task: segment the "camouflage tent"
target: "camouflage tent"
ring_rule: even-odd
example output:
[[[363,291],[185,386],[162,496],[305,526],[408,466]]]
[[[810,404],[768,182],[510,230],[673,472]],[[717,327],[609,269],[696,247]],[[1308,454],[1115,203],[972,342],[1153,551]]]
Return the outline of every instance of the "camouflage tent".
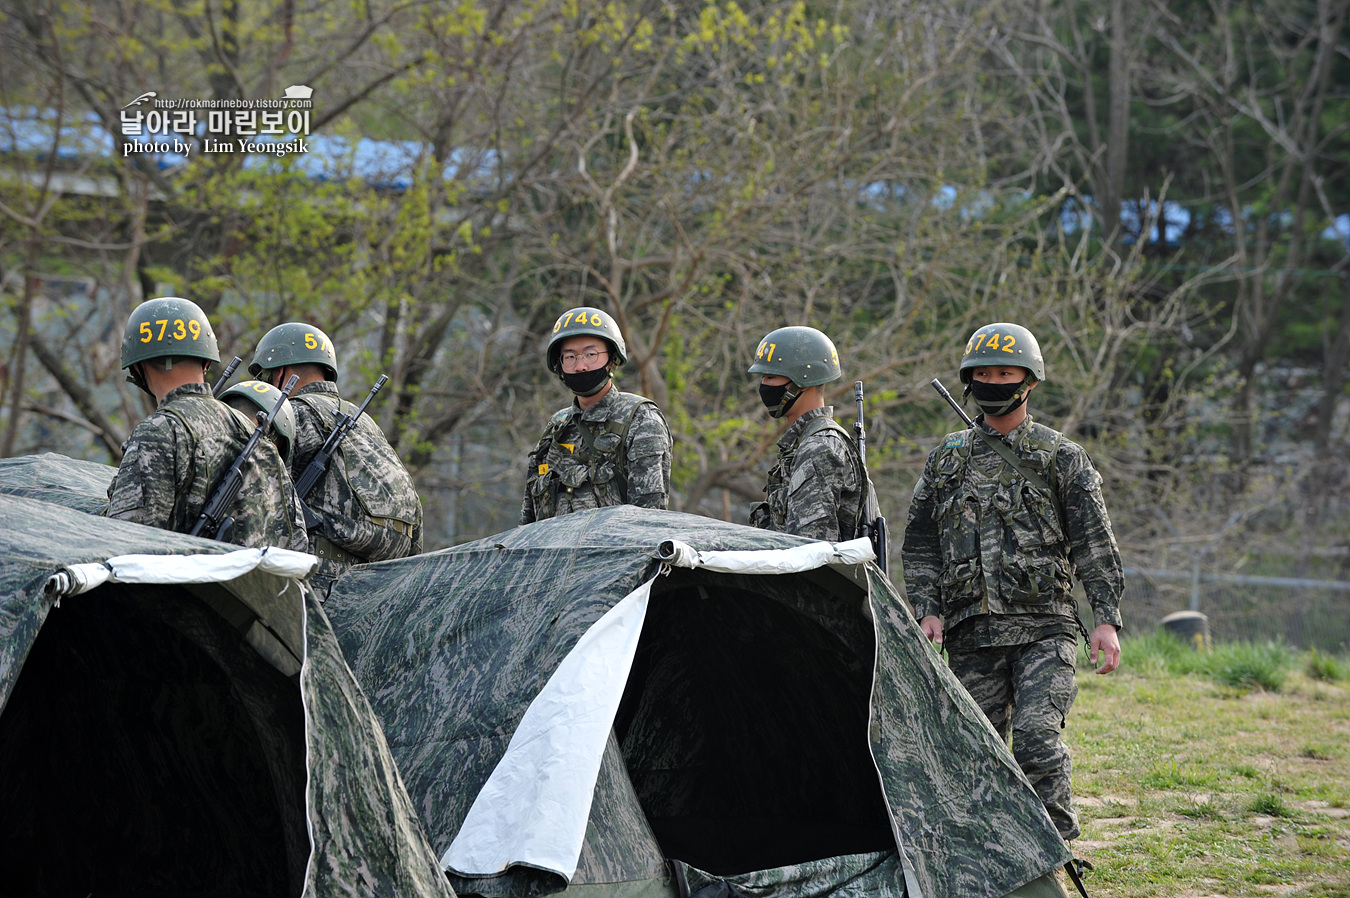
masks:
[[[1052,874],[1070,855],[1010,753],[920,634],[890,581],[874,566],[865,540],[833,546],[678,513],[616,507],[549,520],[441,552],[356,568],[339,580],[326,606],[346,658],[372,701],[431,840],[458,893],[507,898],[561,891],[590,896],[678,896],[733,888],[751,896],[941,896],[1063,895]]]
[[[97,504],[113,469],[45,455],[0,464],[0,809],[2,894],[281,896],[388,895],[453,897],[404,789],[377,722],[340,653],[324,610],[296,579],[313,565],[313,556],[276,550],[248,550],[74,511]]]

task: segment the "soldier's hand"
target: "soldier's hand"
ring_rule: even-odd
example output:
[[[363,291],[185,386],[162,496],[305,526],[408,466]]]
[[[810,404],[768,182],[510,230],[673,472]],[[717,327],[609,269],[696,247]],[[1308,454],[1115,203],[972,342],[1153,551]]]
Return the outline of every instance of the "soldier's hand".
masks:
[[[941,650],[943,642],[943,624],[941,618],[932,614],[921,619],[919,623],[924,634],[937,649]]]
[[[1106,674],[1118,668],[1120,660],[1120,646],[1116,627],[1109,624],[1103,624],[1096,627],[1091,633],[1089,643],[1089,657],[1091,662],[1096,664],[1098,660],[1099,649],[1101,654],[1101,661],[1095,672],[1099,674]]]

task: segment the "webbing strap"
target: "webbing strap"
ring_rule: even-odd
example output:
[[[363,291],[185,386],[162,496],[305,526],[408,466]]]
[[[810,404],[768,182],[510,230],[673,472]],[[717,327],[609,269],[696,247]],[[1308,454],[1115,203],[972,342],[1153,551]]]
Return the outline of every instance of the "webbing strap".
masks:
[[[1002,440],[994,437],[976,426],[973,430],[998,454],[1036,488],[1049,493],[1062,531],[1067,541],[1068,535],[1063,508],[1057,491],[1022,459]],[[1057,451],[1064,435],[1060,434],[1056,439],[1052,452],[1052,469]]]

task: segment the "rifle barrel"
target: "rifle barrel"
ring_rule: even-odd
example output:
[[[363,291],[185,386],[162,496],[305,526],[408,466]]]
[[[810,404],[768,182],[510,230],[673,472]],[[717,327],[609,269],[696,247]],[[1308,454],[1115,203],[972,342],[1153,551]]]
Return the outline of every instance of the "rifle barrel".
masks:
[[[934,378],[929,382],[939,394],[961,418],[968,427],[975,428],[975,423],[966,413],[955,399],[951,395],[942,384],[938,378]]]

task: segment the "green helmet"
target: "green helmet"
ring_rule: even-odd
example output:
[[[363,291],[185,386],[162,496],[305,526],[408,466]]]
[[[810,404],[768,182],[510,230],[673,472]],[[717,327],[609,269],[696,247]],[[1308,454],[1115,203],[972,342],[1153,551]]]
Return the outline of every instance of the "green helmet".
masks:
[[[1045,369],[1043,356],[1036,338],[1024,327],[1009,323],[995,323],[983,326],[974,332],[968,341],[960,365],[960,381],[969,385],[975,368],[991,366],[1009,365],[1028,369],[1034,382],[1045,380]]]
[[[593,307],[577,307],[569,310],[559,317],[555,323],[547,349],[547,366],[550,371],[561,376],[561,343],[571,337],[586,335],[600,336],[609,344],[613,362],[616,367],[624,364],[627,360],[625,340],[617,324],[609,314]]]
[[[766,335],[760,342],[756,350],[754,362],[747,372],[754,374],[784,376],[801,388],[820,385],[837,380],[842,376],[836,348],[828,336],[812,327],[792,326],[777,329]]]
[[[178,297],[161,297],[147,300],[132,311],[126,326],[121,348],[121,368],[126,369],[138,362],[169,356],[182,356],[199,358],[209,362],[220,362],[216,338],[207,316],[194,302]]]
[[[281,396],[281,391],[262,381],[251,380],[239,382],[223,392],[218,399],[244,412],[252,418],[258,409],[268,414]],[[276,432],[278,448],[284,461],[289,463],[291,448],[294,442],[296,433],[296,420],[294,412],[287,400],[281,407],[273,421],[273,427]],[[251,404],[252,408],[242,407],[228,400],[237,397]]]
[[[325,380],[337,381],[336,358],[332,342],[323,331],[312,325],[300,322],[291,322],[274,327],[258,342],[254,359],[247,370],[257,379],[263,371],[291,365],[312,363],[321,366],[325,372]]]

